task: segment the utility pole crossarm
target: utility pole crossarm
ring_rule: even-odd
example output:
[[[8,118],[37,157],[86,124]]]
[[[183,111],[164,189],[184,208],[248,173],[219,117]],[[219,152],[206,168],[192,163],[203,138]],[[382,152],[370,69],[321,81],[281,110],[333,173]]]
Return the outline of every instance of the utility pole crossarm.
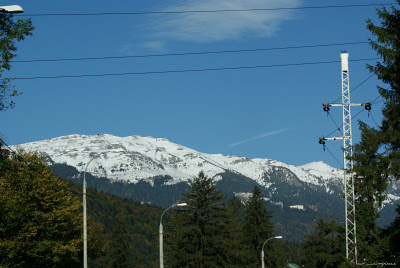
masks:
[[[348,136],[337,136],[335,137],[320,137],[320,140],[342,140],[350,137]]]
[[[323,108],[323,110],[327,112],[329,111],[331,106],[334,107],[351,106],[364,106],[366,110],[371,110],[371,103],[328,103],[326,104],[322,104]]]

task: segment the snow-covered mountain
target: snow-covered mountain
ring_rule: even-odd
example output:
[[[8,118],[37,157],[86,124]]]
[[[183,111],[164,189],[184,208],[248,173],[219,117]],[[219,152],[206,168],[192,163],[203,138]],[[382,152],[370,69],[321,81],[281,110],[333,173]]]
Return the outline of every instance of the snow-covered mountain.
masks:
[[[266,187],[270,186],[272,182],[269,174],[279,168],[287,171],[286,178],[289,183],[294,174],[302,182],[325,187],[328,193],[332,186],[341,187],[343,178],[343,171],[329,166],[323,162],[314,162],[298,167],[269,159],[252,159],[247,157],[229,156],[218,154],[210,154],[202,153],[162,138],[144,137],[134,135],[126,137],[119,137],[107,134],[101,134],[90,136],[76,134],[18,145],[25,150],[42,152],[49,156],[54,163],[63,163],[75,167],[81,172],[85,170],[87,164],[94,158],[86,170],[96,176],[106,177],[115,181],[124,181],[132,183],[145,180],[151,184],[154,177],[167,175],[173,178],[167,184],[173,184],[184,181],[188,181],[202,171],[208,176],[217,180],[222,179],[218,174],[228,171],[242,175],[255,181],[260,185]]]
[[[88,186],[109,193],[142,202],[149,202],[166,208],[181,198],[182,192],[186,190],[188,183],[201,171],[205,172],[227,196],[235,195],[245,201],[256,184],[260,187],[267,201],[267,208],[272,211],[277,232],[283,234],[287,239],[298,242],[311,231],[316,219],[321,218],[328,219],[335,218],[339,223],[344,221],[344,202],[341,198],[344,192],[343,179],[343,170],[334,168],[322,162],[314,162],[301,166],[295,166],[269,159],[254,159],[243,157],[202,153],[162,138],[144,137],[135,135],[127,137],[118,137],[106,134],[88,136],[75,134],[16,146],[28,151],[42,152],[51,164],[55,173],[77,183],[82,183],[83,173],[87,167]],[[392,182],[387,191],[388,197],[385,201],[385,207],[381,212],[381,225],[387,225],[394,217],[394,204],[400,200],[400,182]]]

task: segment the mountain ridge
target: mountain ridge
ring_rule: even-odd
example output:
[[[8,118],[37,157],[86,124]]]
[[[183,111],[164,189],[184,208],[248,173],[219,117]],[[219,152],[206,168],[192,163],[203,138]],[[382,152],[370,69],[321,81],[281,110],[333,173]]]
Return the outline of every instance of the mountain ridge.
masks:
[[[207,176],[212,178],[217,187],[228,197],[235,196],[245,201],[254,187],[259,186],[265,198],[268,208],[274,215],[272,219],[275,224],[277,232],[284,234],[290,241],[301,242],[305,235],[311,232],[317,219],[335,219],[339,223],[343,223],[344,218],[343,183],[343,170],[334,168],[321,161],[312,162],[298,167],[270,159],[254,158],[201,153],[163,138],[145,137],[137,136],[119,137],[108,134],[88,135],[73,134],[50,139],[23,144],[16,146],[28,151],[42,152],[57,175],[81,184],[84,172],[87,166],[86,176],[88,187],[144,203],[150,203],[163,207],[168,207],[179,200],[193,179],[200,171],[204,171]],[[394,216],[394,204],[400,200],[400,182],[391,182],[387,192],[388,196],[380,215],[384,215],[379,225],[383,226],[390,222]]]
[[[175,180],[168,182],[172,184],[189,180],[203,170],[207,176],[214,178],[217,174],[227,170],[241,174],[254,180],[261,185],[268,187],[269,183],[263,178],[265,173],[270,172],[273,167],[284,167],[294,173],[300,180],[317,185],[338,184],[338,179],[344,171],[329,166],[320,162],[314,162],[298,167],[270,159],[254,158],[201,153],[189,148],[172,142],[164,138],[144,137],[135,135],[124,137],[119,137],[109,134],[86,135],[74,134],[70,135],[17,145],[29,151],[40,151],[45,153],[56,163],[64,163],[75,167],[82,172],[95,153],[101,156],[94,159],[88,167],[88,172],[120,181],[126,181],[132,183],[136,183],[141,180],[148,180],[151,184],[151,178],[157,176],[171,176]]]

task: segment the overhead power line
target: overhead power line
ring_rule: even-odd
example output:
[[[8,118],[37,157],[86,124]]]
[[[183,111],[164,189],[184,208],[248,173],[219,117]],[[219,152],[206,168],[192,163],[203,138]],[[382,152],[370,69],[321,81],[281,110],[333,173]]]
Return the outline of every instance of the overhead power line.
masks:
[[[381,101],[376,101],[383,96],[379,95],[370,103],[374,104],[378,103],[379,102]]]
[[[382,99],[382,100],[374,102],[373,104],[377,104],[378,103],[386,101],[384,100],[386,99]]]
[[[92,57],[69,58],[49,59],[39,59],[21,60],[17,60],[11,61],[14,63],[21,63],[44,62],[48,62],[71,61],[96,60],[118,59],[135,58],[162,57],[173,56],[203,55],[210,54],[238,53],[246,52],[269,51],[278,50],[299,49],[306,48],[327,47],[343,45],[350,45],[367,44],[370,42],[364,41],[358,42],[337,43],[329,44],[306,45],[298,46],[290,46],[284,47],[264,48],[245,49],[231,50],[213,51],[193,52],[177,53],[159,54],[137,55],[119,56]]]
[[[236,12],[244,12],[267,11],[292,10],[318,9],[337,8],[356,8],[365,7],[380,6],[397,5],[396,1],[391,3],[384,3],[378,4],[376,3],[364,4],[335,5],[321,6],[290,7],[264,8],[237,9],[231,9],[209,10],[195,10],[157,11],[130,12],[110,12],[88,13],[51,13],[25,14],[17,15],[15,16],[33,17],[56,16],[93,16],[116,15],[141,15],[164,14],[174,14],[197,13],[213,13]]]
[[[356,86],[349,91],[352,92],[359,88],[362,85],[367,81],[374,76],[374,73],[372,73],[369,77],[364,80]],[[329,103],[335,103],[341,99],[341,97],[340,97],[335,100]]]
[[[341,132],[340,131],[343,126],[339,126],[336,122],[328,110],[328,115],[330,116],[337,128],[330,132],[329,134],[324,136],[324,137],[328,137],[330,136],[337,131]],[[371,78],[374,74],[371,74],[370,76],[361,82],[353,88],[350,92],[351,92],[363,85],[363,84]],[[374,104],[381,102],[380,101],[376,101],[382,96],[380,95],[378,95],[374,100],[369,103]],[[360,111],[360,112],[353,117],[353,119],[357,117],[363,110]],[[334,101],[330,103],[334,103],[337,101],[341,99],[339,98]]]
[[[338,126],[335,121],[334,122],[338,128],[333,130],[329,134],[324,136],[324,137],[328,137],[337,131],[340,131],[341,130],[343,126]],[[374,104],[376,104],[384,100],[377,101],[381,96],[382,95],[378,95],[374,100],[369,103]],[[366,109],[363,109],[361,110],[354,116],[351,118],[353,119],[357,118],[362,112],[366,111]],[[360,84],[359,84],[360,86],[363,82]],[[372,116],[372,113],[371,114]]]
[[[209,68],[199,69],[195,69],[173,70],[153,71],[139,72],[115,73],[95,74],[64,75],[52,76],[21,77],[17,77],[12,79],[19,80],[25,80],[48,79],[73,78],[94,77],[115,76],[138,75],[158,74],[179,73],[200,72],[213,71],[234,70],[253,69],[266,68],[281,67],[300,66],[311,65],[324,64],[339,63],[340,61],[337,60],[333,61],[310,62],[300,63],[277,64],[269,65],[244,66],[232,67]],[[365,61],[376,60],[380,58],[367,58],[365,59],[358,59],[348,60],[353,62],[360,61]]]
[[[335,156],[329,149],[326,145],[325,148],[331,155],[336,161],[339,165],[340,165],[344,164],[338,160]]]

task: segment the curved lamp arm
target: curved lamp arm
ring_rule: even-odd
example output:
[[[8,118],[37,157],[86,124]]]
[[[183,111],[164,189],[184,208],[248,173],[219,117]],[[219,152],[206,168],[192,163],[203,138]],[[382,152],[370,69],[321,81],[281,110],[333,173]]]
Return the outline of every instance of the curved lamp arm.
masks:
[[[87,164],[85,168],[83,180],[83,252],[84,264],[84,268],[86,268],[88,267],[87,262],[87,222],[86,196],[86,175],[87,169],[90,163],[96,158],[100,156],[100,154],[95,154],[97,155],[93,156]]]
[[[100,154],[96,154],[96,155],[92,157],[88,163],[86,164],[85,171],[86,172],[89,165],[93,160],[101,156]]]
[[[261,254],[261,267],[263,268],[265,267],[264,260],[264,251],[263,249],[265,245],[269,240],[274,239],[282,239],[282,236],[274,236],[276,237],[272,237],[266,240],[263,245],[262,247]]]
[[[272,237],[266,240],[263,245],[262,248],[262,252],[265,245],[269,240],[274,239],[281,239],[284,237],[280,236],[274,236],[276,237]]]
[[[164,259],[163,248],[163,230],[162,219],[165,212],[174,207],[180,206],[178,207],[187,206],[187,203],[176,203],[165,209],[160,218],[159,233],[159,246],[160,256],[159,254],[160,262],[160,268],[164,268],[164,262],[163,257]]]
[[[165,213],[165,212],[174,207],[175,207],[179,206],[177,207],[187,206],[187,203],[178,203],[171,205],[171,206],[164,210],[164,211],[161,216],[160,221],[160,225],[162,225],[162,220],[163,216]]]

